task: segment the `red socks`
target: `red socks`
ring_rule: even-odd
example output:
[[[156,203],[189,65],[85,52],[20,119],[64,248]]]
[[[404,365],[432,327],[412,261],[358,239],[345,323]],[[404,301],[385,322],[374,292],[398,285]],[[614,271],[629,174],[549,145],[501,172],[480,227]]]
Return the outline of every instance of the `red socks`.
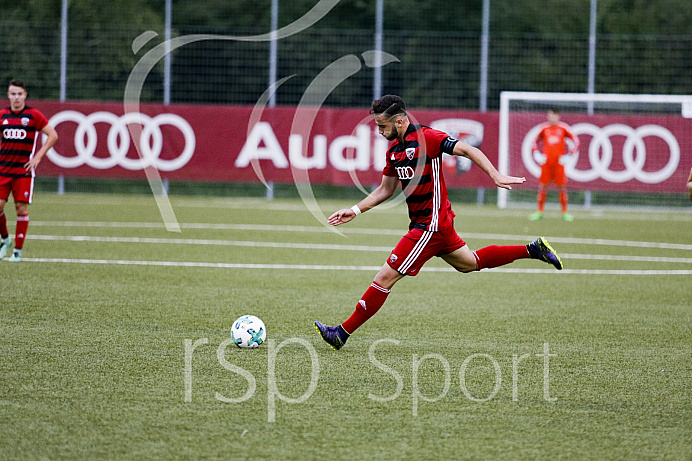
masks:
[[[377,312],[384,303],[391,290],[386,289],[373,282],[359,301],[354,312],[346,321],[341,324],[342,328],[349,334],[353,334],[357,328],[358,328]]]
[[[353,333],[380,309],[385,302],[391,290],[383,288],[374,281],[361,298],[351,316],[340,325],[349,335]],[[525,245],[503,246],[492,245],[485,247],[473,252],[476,259],[478,270],[505,265],[519,259],[530,257],[527,247]]]
[[[15,249],[22,249],[28,228],[29,220],[28,214],[23,216],[17,216],[17,221],[15,241]],[[7,227],[7,220],[4,212],[0,214],[0,237],[5,238],[10,234]]]
[[[537,196],[537,211],[543,213],[547,197],[547,190],[543,189],[539,189]],[[559,201],[561,205],[562,213],[566,213],[568,206],[568,195],[566,189],[559,189]]]
[[[29,223],[29,215],[25,215],[23,216],[17,216],[17,222],[15,244],[15,249],[21,250],[23,248],[23,244],[25,239]]]
[[[538,193],[537,194],[537,211],[541,213],[543,213],[547,197],[547,189],[539,189]]]
[[[9,235],[9,232],[7,227],[7,223],[6,216],[4,212],[3,211],[0,215],[0,237],[5,238]]]
[[[351,316],[340,325],[349,335],[353,333],[380,309],[385,302],[391,290],[383,288],[374,281],[361,298]],[[482,248],[473,253],[476,259],[478,270],[501,266],[512,262],[518,259],[527,258],[531,257],[525,245],[507,246],[501,246],[494,245]]]
[[[568,197],[567,192],[564,188],[559,191],[559,200],[561,205],[562,213],[566,213],[567,212],[568,202]]]
[[[530,258],[526,245],[506,246],[501,246],[494,245],[485,247],[473,252],[477,263],[477,270],[502,266],[510,263],[518,259],[527,258]]]

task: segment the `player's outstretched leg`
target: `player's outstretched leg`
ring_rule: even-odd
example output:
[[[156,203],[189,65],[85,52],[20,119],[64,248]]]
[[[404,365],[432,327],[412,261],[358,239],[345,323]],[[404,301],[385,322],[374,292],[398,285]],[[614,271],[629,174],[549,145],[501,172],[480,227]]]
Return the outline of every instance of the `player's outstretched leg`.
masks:
[[[345,331],[341,325],[335,326],[331,326],[325,325],[318,321],[315,321],[314,324],[324,341],[331,345],[333,349],[338,350],[344,345],[350,335]]]
[[[539,237],[534,241],[526,246],[531,258],[534,259],[538,259],[553,265],[556,269],[561,270],[564,268],[560,258],[544,237]]]
[[[10,248],[12,244],[12,240],[8,235],[8,237],[1,240],[0,241],[0,259],[3,259],[6,255]]]

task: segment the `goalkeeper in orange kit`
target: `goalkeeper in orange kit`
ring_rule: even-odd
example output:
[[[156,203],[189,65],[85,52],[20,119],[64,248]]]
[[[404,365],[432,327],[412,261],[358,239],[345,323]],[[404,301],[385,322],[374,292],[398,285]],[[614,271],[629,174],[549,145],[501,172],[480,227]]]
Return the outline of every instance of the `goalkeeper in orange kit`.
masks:
[[[555,185],[559,188],[559,198],[561,206],[563,220],[570,222],[574,219],[567,211],[568,199],[566,187],[567,181],[564,165],[567,155],[574,155],[579,150],[579,140],[572,132],[567,124],[561,122],[558,109],[550,109],[547,113],[548,122],[543,124],[539,133],[534,141],[532,149],[534,156],[542,165],[541,175],[539,179],[539,187],[537,197],[537,211],[530,216],[530,220],[537,220],[542,219],[547,195],[547,189],[550,183],[554,181]],[[567,137],[572,141],[570,148],[566,141]],[[539,143],[542,143],[542,154],[539,150]]]

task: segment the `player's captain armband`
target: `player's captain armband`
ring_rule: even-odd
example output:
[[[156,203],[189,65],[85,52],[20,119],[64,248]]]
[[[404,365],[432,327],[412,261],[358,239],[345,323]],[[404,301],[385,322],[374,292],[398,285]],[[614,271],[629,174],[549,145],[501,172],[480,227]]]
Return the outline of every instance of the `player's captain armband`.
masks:
[[[358,205],[355,205],[351,207],[352,211],[354,212],[356,216],[362,213]]]
[[[453,153],[454,147],[458,141],[457,139],[450,137],[446,137],[442,142],[440,147],[442,152],[452,155]]]

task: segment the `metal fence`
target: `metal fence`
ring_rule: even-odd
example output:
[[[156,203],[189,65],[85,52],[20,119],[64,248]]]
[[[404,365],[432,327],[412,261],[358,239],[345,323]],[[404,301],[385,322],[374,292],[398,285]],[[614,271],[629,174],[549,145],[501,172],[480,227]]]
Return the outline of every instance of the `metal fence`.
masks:
[[[384,93],[400,93],[413,108],[478,109],[480,101],[480,38],[478,34],[445,32],[385,31],[383,49],[400,60],[382,68]],[[171,103],[253,104],[268,87],[269,43],[210,39],[193,42],[172,52]],[[587,92],[588,36],[542,36],[493,34],[490,38],[488,77],[488,109],[499,108],[499,93],[504,90],[578,92]],[[625,36],[599,35],[597,44],[595,91],[599,93],[672,94],[689,94],[692,89],[692,36]],[[121,100],[128,77],[136,63],[150,50],[163,42],[163,28],[138,25],[91,25],[69,24],[67,70],[67,100]],[[374,48],[373,30],[329,30],[312,28],[278,42],[278,78],[293,76],[278,89],[276,100],[279,105],[297,105],[310,83],[328,66],[345,55],[361,56],[363,52]],[[3,79],[23,78],[33,99],[59,99],[60,31],[58,24],[41,24],[30,27],[0,21],[1,30],[13,32],[0,42],[0,49],[6,58],[0,73]],[[373,69],[364,65],[331,93],[325,105],[339,107],[360,107],[369,105],[373,94]],[[163,65],[161,61],[145,80],[142,102],[163,101]],[[195,34],[239,35],[262,34],[267,30],[227,30],[207,28],[176,27],[173,37]],[[132,41],[148,29],[159,34],[134,53]]]

